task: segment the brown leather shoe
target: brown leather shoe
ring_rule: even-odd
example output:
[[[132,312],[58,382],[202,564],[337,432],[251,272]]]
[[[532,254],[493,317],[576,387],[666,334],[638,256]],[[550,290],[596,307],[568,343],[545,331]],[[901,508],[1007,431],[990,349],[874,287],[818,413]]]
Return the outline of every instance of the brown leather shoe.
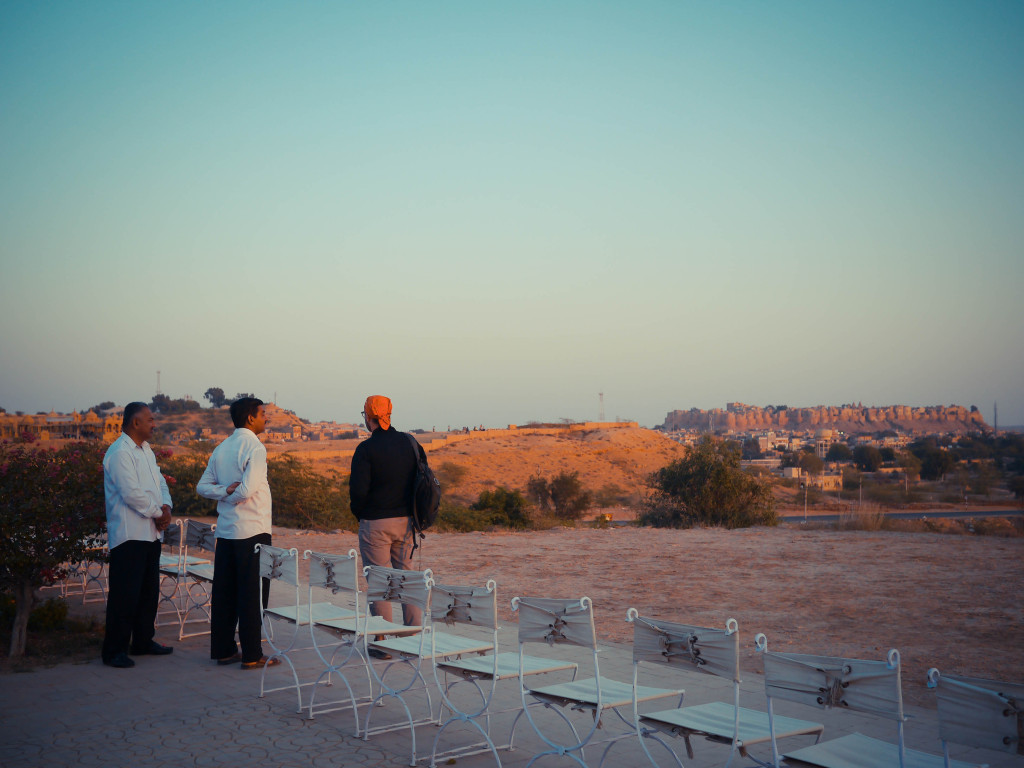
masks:
[[[216,660],[217,665],[225,666],[234,664],[242,661],[242,657],[240,652],[236,652],[231,656]]]
[[[279,657],[268,657],[264,655],[258,660],[250,662],[243,662],[240,667],[245,670],[257,669],[279,665],[281,661]]]

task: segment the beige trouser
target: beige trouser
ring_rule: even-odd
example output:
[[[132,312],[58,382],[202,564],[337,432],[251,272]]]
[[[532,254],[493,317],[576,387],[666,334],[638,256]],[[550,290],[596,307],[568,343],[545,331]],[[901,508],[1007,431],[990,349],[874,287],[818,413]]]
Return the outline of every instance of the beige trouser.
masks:
[[[373,565],[405,570],[413,570],[413,531],[410,517],[397,517],[375,520],[360,520],[358,535],[360,554],[364,565]],[[419,626],[422,620],[422,611],[418,606],[402,603],[404,625]],[[371,614],[380,616],[388,621],[392,621],[392,604],[388,602],[373,602],[371,606]]]

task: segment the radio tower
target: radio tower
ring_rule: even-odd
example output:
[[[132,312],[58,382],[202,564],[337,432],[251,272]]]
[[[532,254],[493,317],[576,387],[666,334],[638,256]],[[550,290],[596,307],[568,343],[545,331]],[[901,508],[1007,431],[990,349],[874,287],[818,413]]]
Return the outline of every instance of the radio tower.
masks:
[[[605,414],[603,396],[604,398],[604,393],[599,391],[599,422],[602,423],[605,421]]]
[[[160,376],[161,372],[162,371],[158,370],[156,371],[157,377],[157,382],[156,393],[157,395],[161,394],[160,383]]]

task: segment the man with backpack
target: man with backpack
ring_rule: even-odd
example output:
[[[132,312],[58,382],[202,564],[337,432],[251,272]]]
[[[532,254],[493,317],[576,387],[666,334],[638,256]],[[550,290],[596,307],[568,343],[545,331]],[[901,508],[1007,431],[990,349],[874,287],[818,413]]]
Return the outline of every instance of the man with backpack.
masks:
[[[411,570],[415,546],[416,528],[414,521],[416,486],[419,466],[427,464],[424,451],[411,435],[397,431],[391,424],[392,403],[388,397],[376,395],[366,399],[362,416],[371,436],[357,446],[352,460],[350,484],[351,511],[359,522],[359,549],[364,564]],[[422,618],[421,610],[413,605],[403,604],[403,618],[406,626],[420,625]],[[385,602],[371,604],[371,613],[389,621],[393,618],[391,604]],[[375,656],[384,654],[370,650]]]

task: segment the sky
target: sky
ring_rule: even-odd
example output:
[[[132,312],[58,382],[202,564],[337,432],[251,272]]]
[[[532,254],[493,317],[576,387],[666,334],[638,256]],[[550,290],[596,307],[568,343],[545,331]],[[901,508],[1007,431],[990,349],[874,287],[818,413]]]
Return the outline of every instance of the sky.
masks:
[[[200,400],[209,387],[254,394],[313,420],[357,421],[367,394],[391,396],[396,426],[402,429],[598,419],[602,392],[605,415],[655,426],[672,410],[751,405],[977,405],[991,424],[997,402],[1000,425],[1024,424],[1024,8],[1019,2],[557,2],[7,2],[0,4],[0,407],[27,412],[84,409],[103,401],[149,400],[156,391]]]

